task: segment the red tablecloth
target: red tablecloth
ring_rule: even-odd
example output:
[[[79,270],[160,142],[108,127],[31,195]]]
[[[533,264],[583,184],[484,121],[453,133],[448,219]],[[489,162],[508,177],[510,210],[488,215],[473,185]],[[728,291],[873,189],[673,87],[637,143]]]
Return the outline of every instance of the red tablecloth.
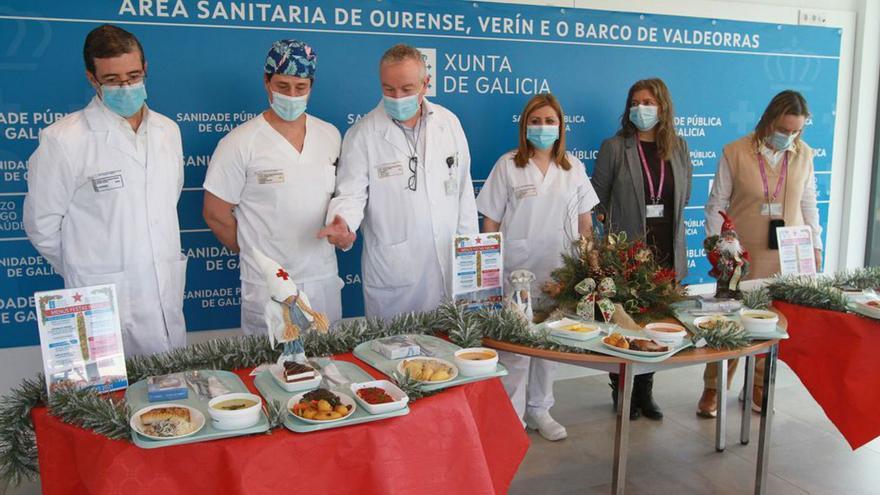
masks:
[[[530,444],[498,378],[452,388],[414,404],[409,415],[377,422],[304,434],[277,429],[270,435],[257,435],[156,449],[142,449],[127,441],[114,441],[58,420],[41,407],[33,410],[43,494],[169,495],[176,494],[208,495],[309,493],[322,494],[392,494],[396,493],[479,494],[505,493]],[[375,376],[382,375],[349,354],[336,358],[351,361]],[[238,373],[253,391],[253,382],[244,369]]]
[[[780,342],[779,357],[791,367],[833,423],[855,450],[880,435],[880,361],[875,343],[880,335],[880,322],[857,315],[817,309],[775,301],[774,306],[788,319],[788,332],[791,338]]]

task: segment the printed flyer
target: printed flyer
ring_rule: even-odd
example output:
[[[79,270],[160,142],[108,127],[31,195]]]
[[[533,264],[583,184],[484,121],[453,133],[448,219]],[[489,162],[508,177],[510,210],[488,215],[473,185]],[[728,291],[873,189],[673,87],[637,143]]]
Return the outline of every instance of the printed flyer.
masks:
[[[455,303],[465,305],[468,310],[475,310],[483,308],[500,308],[503,300],[503,275],[502,234],[500,232],[469,235],[458,235],[455,239],[453,249],[453,295]]]
[[[815,256],[811,230],[809,226],[795,226],[793,227],[777,227],[777,233],[781,271],[782,275],[794,274],[799,275],[813,275],[817,273],[816,269]]]

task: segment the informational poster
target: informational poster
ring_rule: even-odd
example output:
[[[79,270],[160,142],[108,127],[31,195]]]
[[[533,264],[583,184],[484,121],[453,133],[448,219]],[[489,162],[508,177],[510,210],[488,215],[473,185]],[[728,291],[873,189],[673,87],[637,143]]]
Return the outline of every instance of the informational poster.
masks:
[[[47,390],[50,395],[58,386],[71,386],[77,388],[93,387],[101,393],[126,388],[128,384],[116,291],[112,284],[41,292],[33,294],[38,307],[38,324]]]
[[[453,296],[456,303],[465,305],[467,309],[474,310],[482,308],[500,308],[503,298],[503,275],[502,236],[501,232],[470,235],[458,235],[455,239],[453,249]]]
[[[176,122],[182,135],[185,182],[178,209],[183,253],[189,258],[183,304],[188,332],[239,327],[240,319],[239,257],[219,243],[202,218],[203,184],[207,166],[220,138],[269,107],[261,73],[271,42],[288,37],[308,42],[318,55],[316,80],[308,101],[308,113],[333,124],[343,134],[381,102],[378,60],[391,45],[403,42],[419,48],[427,60],[429,100],[452,111],[460,121],[468,141],[471,175],[477,193],[500,156],[517,147],[520,115],[528,100],[540,92],[553,92],[565,112],[566,148],[592,173],[602,142],[617,133],[629,86],[639,79],[659,77],[668,85],[674,105],[676,133],[687,142],[693,170],[690,202],[684,210],[689,285],[712,282],[702,243],[705,237],[703,210],[724,145],[751,132],[773,95],[788,88],[803,93],[812,111],[801,136],[813,149],[820,222],[826,233],[832,177],[843,173],[832,169],[842,34],[838,28],[545,6],[438,0],[316,0],[307,2],[272,0],[113,0],[94,2],[43,0],[4,0],[0,15],[0,299],[0,348],[37,344],[35,292],[63,287],[61,278],[29,242],[23,228],[23,204],[27,189],[27,160],[37,147],[40,130],[85,107],[95,93],[85,78],[82,49],[87,33],[106,21],[137,35],[148,63],[148,106]],[[360,240],[349,252],[338,252],[344,317],[363,316]]]
[[[777,227],[777,234],[781,271],[781,275],[813,275],[817,274],[812,232],[809,226],[794,226],[792,227]]]

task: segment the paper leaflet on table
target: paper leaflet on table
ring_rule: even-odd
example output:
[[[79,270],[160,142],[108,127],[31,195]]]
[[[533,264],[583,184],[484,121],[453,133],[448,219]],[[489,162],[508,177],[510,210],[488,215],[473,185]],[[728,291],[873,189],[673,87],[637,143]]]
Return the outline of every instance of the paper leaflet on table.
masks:
[[[484,308],[497,309],[501,307],[503,299],[503,278],[502,233],[496,232],[467,235],[456,235],[453,245],[453,282],[452,287],[453,299],[456,304],[465,306],[468,311]]]
[[[33,295],[37,306],[38,325],[47,389],[50,396],[57,387],[70,386],[77,388],[92,387],[100,393],[126,388],[128,384],[118,303],[114,284],[38,292]]]
[[[778,227],[776,231],[780,264],[780,275],[816,275],[816,261],[811,228],[807,226],[792,226],[790,227]]]

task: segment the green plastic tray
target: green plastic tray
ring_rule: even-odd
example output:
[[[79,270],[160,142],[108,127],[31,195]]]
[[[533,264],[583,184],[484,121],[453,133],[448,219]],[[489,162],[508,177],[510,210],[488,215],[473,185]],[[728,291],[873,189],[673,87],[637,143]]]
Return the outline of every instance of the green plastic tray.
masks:
[[[288,411],[285,416],[284,426],[293,432],[305,433],[342,427],[406,415],[410,412],[408,406],[394,411],[376,415],[370,414],[359,403],[357,409],[348,417],[339,421],[321,424],[311,424],[300,420]],[[278,400],[286,411],[289,398],[307,391],[289,392],[279,385],[269,370],[265,370],[255,377],[255,385],[266,401]],[[353,395],[348,385],[352,383],[372,381],[376,379],[354,364],[349,362],[332,360],[332,362],[346,379],[349,380],[349,384],[329,386],[330,390],[348,395],[354,399]]]
[[[395,359],[388,359],[371,348],[372,340],[359,345],[354,349],[353,354],[360,359],[389,377],[393,377],[399,362],[407,358]],[[426,357],[435,357],[454,363],[454,353],[462,348],[440,338],[427,335],[410,335],[421,347],[433,350],[432,355]],[[507,369],[499,363],[496,368],[495,372],[477,376],[466,376],[460,375],[449,382],[434,384],[424,384],[420,387],[426,391],[440,390],[459,385],[507,375]]]
[[[125,399],[133,414],[142,408],[152,405],[165,403],[172,404],[183,404],[199,410],[205,415],[206,423],[200,431],[193,435],[179,439],[155,440],[143,436],[132,430],[132,439],[134,444],[141,448],[150,449],[207,441],[265,432],[269,430],[269,423],[265,412],[261,412],[260,421],[254,426],[238,430],[221,430],[213,427],[208,409],[208,401],[201,400],[196,393],[190,389],[188,398],[179,400],[173,400],[158,402],[149,402],[147,395],[147,380],[141,380],[128,388],[125,394]],[[231,372],[218,370],[199,370],[200,374],[216,376],[232,393],[241,392],[251,393],[237,375]]]
[[[701,316],[695,316],[689,311],[697,309],[697,303],[691,300],[677,303],[672,306],[675,316],[692,334],[696,329],[694,321]],[[766,340],[789,339],[789,334],[777,325],[776,332],[756,335],[748,334],[749,338],[753,340]],[[742,321],[737,312],[732,313],[723,313],[726,317],[738,322]]]

